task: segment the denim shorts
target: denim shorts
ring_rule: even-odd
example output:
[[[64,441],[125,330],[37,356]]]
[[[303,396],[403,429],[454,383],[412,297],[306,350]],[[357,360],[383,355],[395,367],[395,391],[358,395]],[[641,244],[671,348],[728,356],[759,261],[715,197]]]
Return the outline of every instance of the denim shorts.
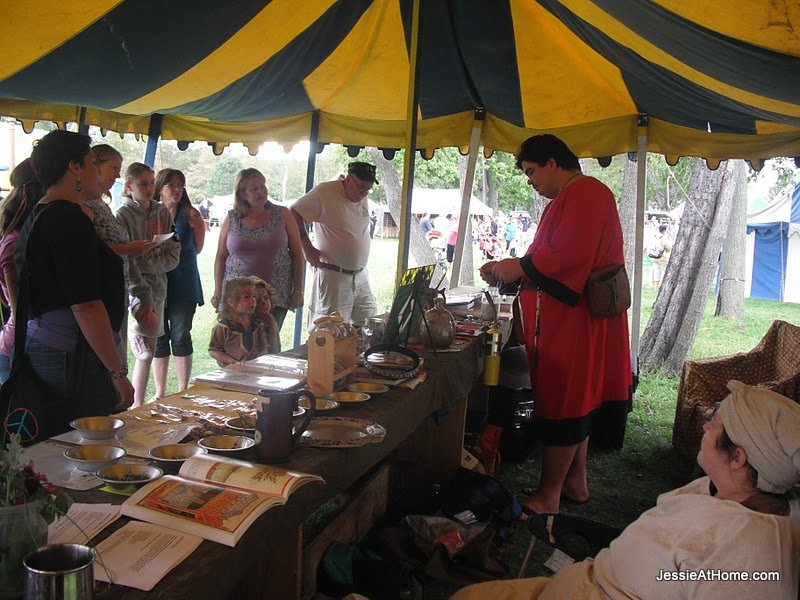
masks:
[[[193,319],[197,306],[195,302],[176,301],[172,302],[168,300],[165,305],[163,322],[164,334],[157,339],[154,357],[159,358],[169,357],[171,353],[177,357],[190,356],[193,352],[191,333]]]

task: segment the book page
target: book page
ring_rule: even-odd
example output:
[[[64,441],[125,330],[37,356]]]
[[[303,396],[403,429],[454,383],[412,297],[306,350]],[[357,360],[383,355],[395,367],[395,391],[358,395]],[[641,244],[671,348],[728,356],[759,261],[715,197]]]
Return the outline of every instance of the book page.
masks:
[[[195,376],[195,382],[202,383],[221,388],[248,392],[255,394],[261,389],[278,390],[288,390],[302,386],[302,380],[291,376],[271,375],[259,369],[239,365],[232,368],[227,367]]]
[[[210,482],[245,490],[251,490],[281,497],[285,499],[298,487],[311,481],[324,481],[321,477],[305,473],[290,471],[277,467],[215,456],[209,454],[195,456],[186,460],[179,471],[181,476],[190,479]]]
[[[244,532],[258,516],[273,506],[284,503],[284,499],[274,496],[267,496],[254,492],[171,476],[167,475],[144,486],[122,504],[122,514],[196,535],[231,546],[235,544]]]
[[[69,507],[67,515],[60,517],[48,526],[48,544],[61,543],[69,543],[86,544],[108,525],[118,519],[120,515],[120,506],[108,504],[96,504],[74,503]]]
[[[151,524],[131,521],[97,545],[97,557],[94,563],[94,576],[96,580],[109,582],[107,571],[111,574],[114,584],[120,584],[149,592],[163,577],[184,560],[201,544],[202,538]]]

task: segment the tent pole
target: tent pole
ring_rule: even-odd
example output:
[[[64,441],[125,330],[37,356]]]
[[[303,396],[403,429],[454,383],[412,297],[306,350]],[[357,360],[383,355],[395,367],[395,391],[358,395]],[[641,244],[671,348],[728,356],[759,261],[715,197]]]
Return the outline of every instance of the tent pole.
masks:
[[[422,27],[421,18],[421,6],[422,0],[414,0],[412,12],[412,25],[409,61],[409,79],[407,103],[406,130],[408,134],[405,147],[399,230],[399,239],[395,285],[397,287],[404,271],[408,268],[408,259],[410,243],[411,207],[411,200],[413,187],[417,129],[417,115],[419,98],[418,87],[420,65],[419,52]]]
[[[143,162],[152,168],[154,165],[157,147],[161,132],[161,128],[163,119],[163,114],[155,113],[151,115],[148,131],[148,138]]]
[[[630,332],[631,336],[631,364],[635,374],[639,373],[638,364],[640,333],[641,309],[641,296],[643,272],[643,257],[644,219],[645,204],[647,148],[647,118],[644,114],[639,116],[637,143],[637,167],[636,190],[634,262],[633,293],[631,312]]]
[[[306,183],[305,190],[307,194],[314,186],[317,151],[319,132],[319,111],[314,111],[311,116],[311,125],[309,139],[309,151],[307,163]],[[295,317],[293,347],[298,347],[301,343],[301,339],[303,328],[304,307],[300,306],[295,311]],[[304,258],[303,281],[303,289],[305,289],[305,284],[308,266]]]
[[[78,132],[84,135],[88,135],[88,130],[89,128],[85,121],[86,119],[86,112],[87,110],[85,106],[80,107],[78,124]]]
[[[460,285],[460,277],[468,220],[470,216],[470,209],[473,186],[483,120],[485,112],[482,108],[476,110],[474,123],[470,141],[470,146],[464,183],[462,189],[462,195],[456,247],[452,267],[450,285],[450,290]],[[471,242],[467,247],[472,248]]]

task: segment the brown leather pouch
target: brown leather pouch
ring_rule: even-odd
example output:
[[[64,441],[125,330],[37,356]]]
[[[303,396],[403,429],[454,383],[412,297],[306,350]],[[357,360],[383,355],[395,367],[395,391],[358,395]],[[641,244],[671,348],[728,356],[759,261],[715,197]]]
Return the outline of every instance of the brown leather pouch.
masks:
[[[610,318],[625,312],[631,306],[631,296],[630,285],[624,263],[620,265],[613,265],[592,271],[586,284],[584,292],[586,297],[590,313],[594,316],[600,318]]]

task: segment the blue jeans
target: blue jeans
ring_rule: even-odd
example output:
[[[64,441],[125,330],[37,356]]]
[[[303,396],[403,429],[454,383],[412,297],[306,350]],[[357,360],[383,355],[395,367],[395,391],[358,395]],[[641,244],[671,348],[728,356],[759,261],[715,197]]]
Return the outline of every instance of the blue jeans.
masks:
[[[11,364],[11,357],[6,355],[0,354],[0,385],[4,383],[8,380],[10,374]]]
[[[164,334],[157,339],[154,357],[159,358],[169,357],[171,352],[174,356],[189,356],[193,354],[193,347],[191,333],[193,319],[197,306],[195,302],[173,301],[168,300],[165,304],[164,315]]]
[[[55,435],[69,430],[69,421],[83,416],[106,415],[113,413],[118,400],[118,395],[108,375],[108,370],[85,341],[81,340],[76,351],[70,353],[30,339],[26,345],[26,355],[31,368],[40,381],[49,388],[48,398],[42,402],[46,408],[50,406],[55,414],[48,414],[47,418],[54,430],[46,435]]]

